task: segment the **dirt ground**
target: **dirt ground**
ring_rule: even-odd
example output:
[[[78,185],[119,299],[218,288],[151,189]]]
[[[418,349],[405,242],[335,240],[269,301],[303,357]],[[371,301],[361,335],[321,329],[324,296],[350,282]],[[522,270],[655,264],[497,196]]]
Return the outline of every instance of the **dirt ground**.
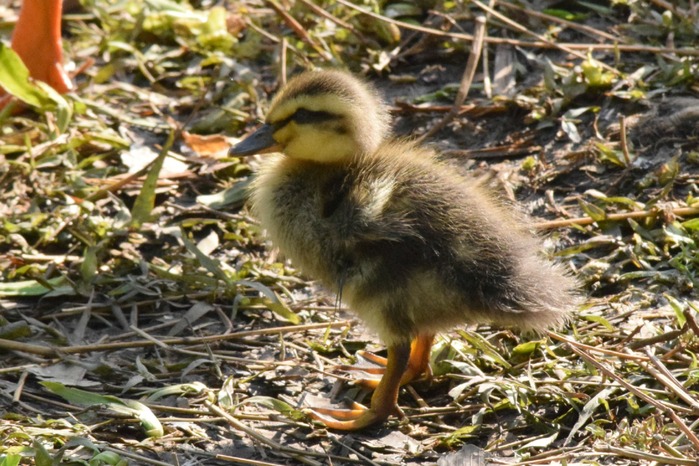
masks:
[[[695,465],[699,448],[698,287],[699,180],[696,7],[692,2],[492,2],[387,2],[84,0],[63,15],[65,62],[75,72],[76,91],[16,114],[0,113],[0,436],[0,466],[15,464],[313,464],[523,464]],[[275,252],[246,206],[246,190],[260,160],[227,157],[227,147],[258,125],[282,79],[312,66],[348,68],[377,84],[391,109],[396,137],[424,136],[452,111],[452,118],[426,141],[457,169],[480,179],[505,201],[529,216],[551,259],[564,264],[579,281],[584,303],[566,327],[542,336],[484,325],[457,328],[438,338],[431,355],[432,377],[403,387],[399,403],[406,417],[355,432],[337,432],[309,420],[301,408],[350,399],[367,403],[371,394],[334,366],[356,362],[358,349],[385,355],[384,345],[333,296]],[[466,102],[453,107],[470,53],[476,15],[486,15],[487,37]],[[8,40],[19,2],[0,7],[0,39]]]

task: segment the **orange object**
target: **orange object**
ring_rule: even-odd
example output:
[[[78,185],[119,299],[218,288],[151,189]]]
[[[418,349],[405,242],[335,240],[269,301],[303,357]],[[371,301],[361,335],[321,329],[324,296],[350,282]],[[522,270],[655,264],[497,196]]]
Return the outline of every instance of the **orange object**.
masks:
[[[60,93],[65,93],[71,90],[73,85],[62,64],[63,58],[61,32],[61,22],[62,0],[24,0],[12,38],[12,47],[26,65],[32,78],[47,83]],[[2,96],[0,100],[0,107],[4,106],[9,100],[8,96]],[[0,89],[0,95],[5,94],[4,90]]]
[[[356,382],[367,388],[375,389],[371,402],[370,409],[354,401],[350,409],[325,408],[315,407],[308,413],[314,418],[322,422],[328,427],[340,430],[348,430],[359,429],[383,420],[392,414],[404,417],[397,405],[399,388],[423,375],[431,376],[429,365],[430,352],[434,336],[430,333],[425,333],[417,336],[410,345],[396,345],[388,347],[388,358],[384,358],[365,352],[358,353],[361,357],[381,367],[367,371],[365,367],[347,366],[339,366],[343,370],[350,371],[354,370],[382,375],[381,379],[368,378],[355,380]]]

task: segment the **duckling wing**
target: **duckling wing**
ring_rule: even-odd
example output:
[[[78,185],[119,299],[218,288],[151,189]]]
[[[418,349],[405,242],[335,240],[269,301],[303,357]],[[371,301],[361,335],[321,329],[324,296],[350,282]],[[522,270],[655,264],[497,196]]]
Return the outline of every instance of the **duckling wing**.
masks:
[[[398,243],[410,240],[421,240],[420,234],[415,227],[409,205],[405,205],[404,200],[397,191],[399,182],[393,173],[375,174],[370,171],[349,170],[338,173],[337,177],[328,180],[327,185],[320,190],[321,217],[326,224],[334,227],[327,232],[340,243],[344,243],[348,246],[367,242]]]
[[[335,290],[349,277],[357,275],[375,275],[369,271],[378,263],[393,263],[404,268],[415,252],[423,250],[425,241],[415,226],[410,208],[412,204],[404,199],[404,188],[398,189],[399,181],[396,173],[391,167],[364,163],[336,166],[329,166],[308,162],[301,163],[283,157],[269,159],[261,168],[252,188],[252,209],[276,247],[298,267],[307,274]]]

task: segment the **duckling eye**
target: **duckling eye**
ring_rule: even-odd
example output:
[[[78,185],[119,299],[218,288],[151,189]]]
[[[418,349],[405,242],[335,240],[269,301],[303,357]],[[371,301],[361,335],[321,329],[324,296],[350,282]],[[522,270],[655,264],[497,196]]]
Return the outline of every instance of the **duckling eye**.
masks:
[[[299,124],[310,124],[324,122],[336,119],[340,116],[330,112],[322,111],[316,111],[310,110],[303,108],[299,108],[291,117],[291,119]]]

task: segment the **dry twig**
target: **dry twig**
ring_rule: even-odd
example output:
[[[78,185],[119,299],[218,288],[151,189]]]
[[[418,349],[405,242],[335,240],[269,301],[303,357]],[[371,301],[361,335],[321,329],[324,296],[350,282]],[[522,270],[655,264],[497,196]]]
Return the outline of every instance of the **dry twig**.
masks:
[[[4,339],[0,339],[0,348],[13,351],[17,351],[49,357],[59,357],[64,354],[83,354],[92,352],[111,351],[122,349],[151,347],[152,346],[184,345],[188,346],[206,344],[238,339],[252,336],[280,334],[316,329],[344,327],[350,325],[352,321],[340,321],[327,323],[277,327],[265,329],[237,332],[223,335],[214,335],[203,337],[166,338],[161,340],[153,339],[111,343],[58,347],[41,346]]]
[[[579,226],[590,225],[597,221],[589,217],[580,217],[577,218],[539,222],[532,226],[538,230],[548,230],[569,227],[577,225]],[[652,218],[665,213],[666,211],[662,209],[653,209],[651,210],[616,213],[607,214],[604,221],[621,221],[629,219],[639,219]],[[680,217],[690,217],[699,215],[699,207],[681,207],[672,209],[669,212],[673,215]]]
[[[486,29],[486,20],[484,16],[478,16],[475,20],[474,38],[469,56],[453,106],[447,115],[446,115],[425,134],[418,139],[423,141],[431,137],[447,125],[452,120],[456,117],[460,110],[468,95],[471,85],[482,51],[482,47]]]

